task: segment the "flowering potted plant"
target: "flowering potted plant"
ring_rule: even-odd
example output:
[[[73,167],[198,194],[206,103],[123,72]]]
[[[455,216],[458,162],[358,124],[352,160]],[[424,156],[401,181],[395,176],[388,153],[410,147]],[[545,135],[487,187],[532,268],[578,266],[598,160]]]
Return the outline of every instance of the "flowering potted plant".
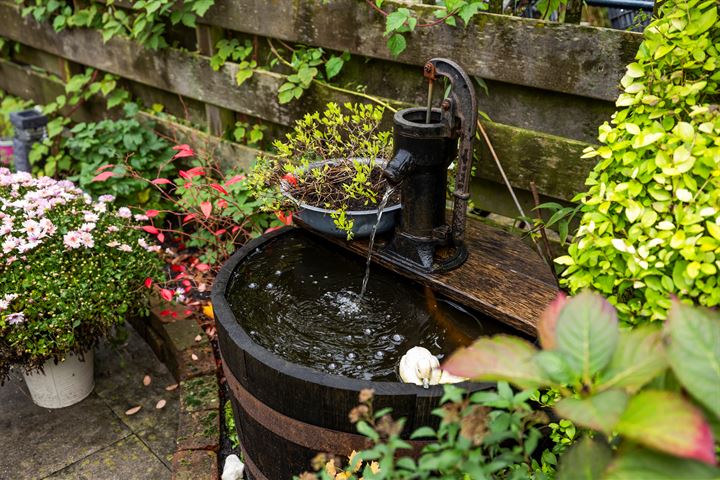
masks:
[[[378,218],[378,206],[389,187],[381,172],[392,153],[392,133],[380,129],[384,109],[370,105],[348,103],[342,107],[330,102],[323,113],[315,112],[297,121],[292,132],[287,135],[285,141],[274,141],[276,155],[259,158],[249,179],[260,190],[275,196],[277,201],[270,206],[275,210],[282,210],[289,206],[298,208],[297,217],[311,227],[331,235],[352,237],[369,235]],[[390,197],[378,231],[382,232],[393,227],[395,218],[400,208],[398,195]]]
[[[0,168],[0,381],[4,381],[14,364],[22,369],[33,400],[42,407],[60,408],[80,401],[93,390],[92,349],[98,340],[124,321],[127,315],[144,312],[146,308],[143,280],[160,268],[158,256],[150,251],[160,248],[147,245],[141,231],[134,227],[131,213],[127,208],[113,209],[111,195],[105,195],[94,201],[68,181],[57,181],[47,177],[34,178],[28,173],[11,173],[7,168]]]

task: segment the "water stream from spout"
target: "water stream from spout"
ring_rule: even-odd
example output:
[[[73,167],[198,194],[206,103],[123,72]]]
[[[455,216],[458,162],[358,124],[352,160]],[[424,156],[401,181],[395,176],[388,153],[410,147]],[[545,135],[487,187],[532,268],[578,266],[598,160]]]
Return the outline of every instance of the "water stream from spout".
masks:
[[[371,258],[378,226],[379,226],[385,208],[391,196],[395,192],[395,187],[388,187],[379,204],[378,205],[378,211],[377,220],[372,230],[368,246],[365,274],[363,279],[360,297],[361,302],[366,292],[367,286],[369,280],[370,272]]]

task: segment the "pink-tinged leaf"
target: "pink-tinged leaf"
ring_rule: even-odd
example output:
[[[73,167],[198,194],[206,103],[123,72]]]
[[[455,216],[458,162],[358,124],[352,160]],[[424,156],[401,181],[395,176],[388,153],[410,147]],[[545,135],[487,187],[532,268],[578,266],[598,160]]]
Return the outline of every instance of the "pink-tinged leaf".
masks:
[[[161,297],[168,301],[171,301],[174,295],[173,291],[168,289],[161,289]]]
[[[143,379],[143,384],[144,386],[148,386],[151,384],[152,380],[152,379],[149,375],[145,375]]]
[[[165,237],[163,233],[161,232],[157,234],[157,239],[160,244],[164,243]]]
[[[611,388],[624,388],[631,392],[635,392],[662,373],[669,367],[661,332],[653,327],[648,326],[620,332],[617,346],[609,364],[601,373],[597,383],[603,390]]]
[[[598,294],[586,291],[567,300],[557,319],[555,334],[556,347],[562,354],[573,373],[587,384],[592,383],[592,379],[608,364],[615,350],[618,341],[619,331],[617,315],[613,306]]]
[[[157,402],[155,407],[156,409],[160,409],[164,408],[166,404],[166,400],[164,399],[162,399]]]
[[[297,179],[293,174],[289,173],[287,173],[282,177],[282,181],[283,180],[294,186],[298,183]]]
[[[145,214],[148,218],[152,218],[156,216],[160,213],[158,210],[150,209],[145,212]]]
[[[144,282],[144,286],[147,288],[151,288],[153,282],[152,278],[148,277],[149,278],[146,278]]]
[[[559,417],[570,420],[577,425],[594,429],[609,435],[619,420],[628,403],[628,394],[621,390],[608,390],[583,399],[565,398],[555,404],[554,408]]]
[[[206,272],[210,270],[210,265],[203,263],[199,263],[195,265],[195,267],[196,269],[202,272]]]
[[[170,268],[172,272],[181,272],[185,270],[185,268],[183,265],[173,264]]]
[[[179,384],[175,383],[177,384],[172,384],[166,387],[165,388],[166,391],[173,391],[177,389],[179,385]]]
[[[699,409],[676,392],[653,390],[644,390],[631,398],[625,411],[615,427],[617,433],[642,445],[680,457],[691,458],[712,465],[716,464],[713,436],[710,428]]]
[[[185,287],[189,287],[193,284],[188,280],[186,279],[182,281],[182,283]]]
[[[190,146],[186,144],[182,144],[182,145],[173,146],[172,149],[178,152],[173,156],[173,160],[174,159],[193,156],[194,155],[194,151],[190,148]]]
[[[217,191],[222,194],[227,195],[228,195],[228,192],[223,187],[218,184],[212,183],[214,184],[210,184],[209,186]]]
[[[668,356],[671,367],[680,382],[693,397],[711,411],[720,420],[720,311],[684,305],[674,298],[673,304],[665,324],[666,336],[669,341]]]
[[[241,227],[236,225],[237,226],[232,227],[231,232],[233,234],[234,234],[239,230],[240,230]]]
[[[191,354],[191,358],[193,361],[197,361],[199,358],[196,354],[192,353],[194,354]]]
[[[182,221],[183,223],[183,224],[188,222],[195,218],[195,214],[187,214],[189,215],[185,215]]]
[[[104,171],[115,166],[115,164],[107,164],[96,169],[96,173],[99,173]]]
[[[142,229],[146,232],[153,235],[157,235],[159,232],[159,230],[155,227],[151,225],[147,225],[142,227]]]
[[[553,350],[556,346],[556,325],[560,312],[567,302],[566,294],[559,292],[555,300],[553,300],[543,312],[538,322],[537,327],[538,334],[542,347],[546,350]]]
[[[169,184],[173,184],[173,182],[168,179],[164,178],[158,178],[151,181],[151,183],[155,185]]]
[[[205,175],[205,170],[201,167],[193,167],[186,172],[190,179],[196,176],[200,176]]]
[[[168,309],[167,309],[160,311],[160,316],[167,316],[171,315],[172,311]]]
[[[282,228],[282,226],[273,226],[275,227],[270,227],[265,230],[264,232],[265,234],[278,230]]]
[[[179,176],[182,178],[187,180],[191,179],[191,178],[187,172],[183,170],[180,170],[179,172]]]
[[[212,210],[212,203],[208,201],[201,202],[200,207],[200,208],[205,218],[209,218],[211,214]]]
[[[246,175],[236,175],[232,177],[232,178],[225,182],[225,186],[228,187],[233,184],[242,181],[246,179]]]
[[[214,233],[215,236],[219,236],[225,233],[226,233],[227,230],[225,229],[218,229],[218,230],[214,232]]]
[[[115,176],[114,172],[110,171],[105,171],[95,176],[92,180],[93,182],[100,181],[104,181],[111,177]]]
[[[130,416],[135,414],[141,410],[142,406],[138,405],[140,406],[136,406],[129,409],[125,412],[125,415]]]
[[[186,182],[185,184],[184,182],[183,188],[188,189],[192,188],[193,184],[190,182]]]
[[[228,206],[228,202],[224,199],[223,200],[222,198],[217,201],[216,205],[218,209],[223,209],[227,207]]]
[[[284,212],[280,211],[275,211],[275,213],[277,217],[283,224],[288,225],[292,224],[292,213],[290,212],[286,214]]]
[[[201,335],[197,335],[194,339],[195,342],[200,342],[202,340],[202,336]]]
[[[541,386],[550,386],[554,383],[549,380],[538,366],[534,360],[537,350],[533,345],[523,339],[506,335],[500,335],[490,338],[480,338],[469,347],[459,349],[443,364],[442,369],[453,375],[475,379],[496,381],[505,380],[524,388],[537,388]]]
[[[185,309],[183,312],[183,314],[187,316],[192,314],[193,312],[193,310],[189,309]]]

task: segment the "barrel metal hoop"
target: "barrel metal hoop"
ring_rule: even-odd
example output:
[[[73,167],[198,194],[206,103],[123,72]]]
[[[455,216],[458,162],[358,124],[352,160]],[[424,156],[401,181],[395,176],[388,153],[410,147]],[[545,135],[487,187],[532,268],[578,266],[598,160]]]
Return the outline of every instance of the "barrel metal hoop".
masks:
[[[269,480],[255,464],[251,457],[248,454],[244,447],[241,444],[240,446],[243,456],[243,461],[253,480]]]
[[[276,435],[298,445],[317,452],[349,453],[369,448],[372,446],[371,440],[364,436],[325,428],[305,423],[282,414],[264,404],[243,388],[225,363],[223,369],[228,384],[243,409],[258,423]]]

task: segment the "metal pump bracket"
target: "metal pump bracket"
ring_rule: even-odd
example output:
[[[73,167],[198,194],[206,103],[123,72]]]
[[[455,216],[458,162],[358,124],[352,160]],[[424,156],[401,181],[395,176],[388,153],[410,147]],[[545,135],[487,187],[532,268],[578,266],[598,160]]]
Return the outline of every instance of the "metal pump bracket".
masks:
[[[469,190],[470,176],[473,157],[473,146],[476,132],[477,112],[477,100],[471,79],[458,64],[450,60],[441,58],[435,58],[427,62],[424,68],[424,75],[431,83],[437,80],[437,75],[448,78],[452,86],[450,96],[442,101],[441,106],[444,118],[453,128],[459,128],[459,144],[456,179],[455,184],[453,213],[451,226],[453,243],[457,246],[462,245],[464,239],[467,205],[470,197]]]

